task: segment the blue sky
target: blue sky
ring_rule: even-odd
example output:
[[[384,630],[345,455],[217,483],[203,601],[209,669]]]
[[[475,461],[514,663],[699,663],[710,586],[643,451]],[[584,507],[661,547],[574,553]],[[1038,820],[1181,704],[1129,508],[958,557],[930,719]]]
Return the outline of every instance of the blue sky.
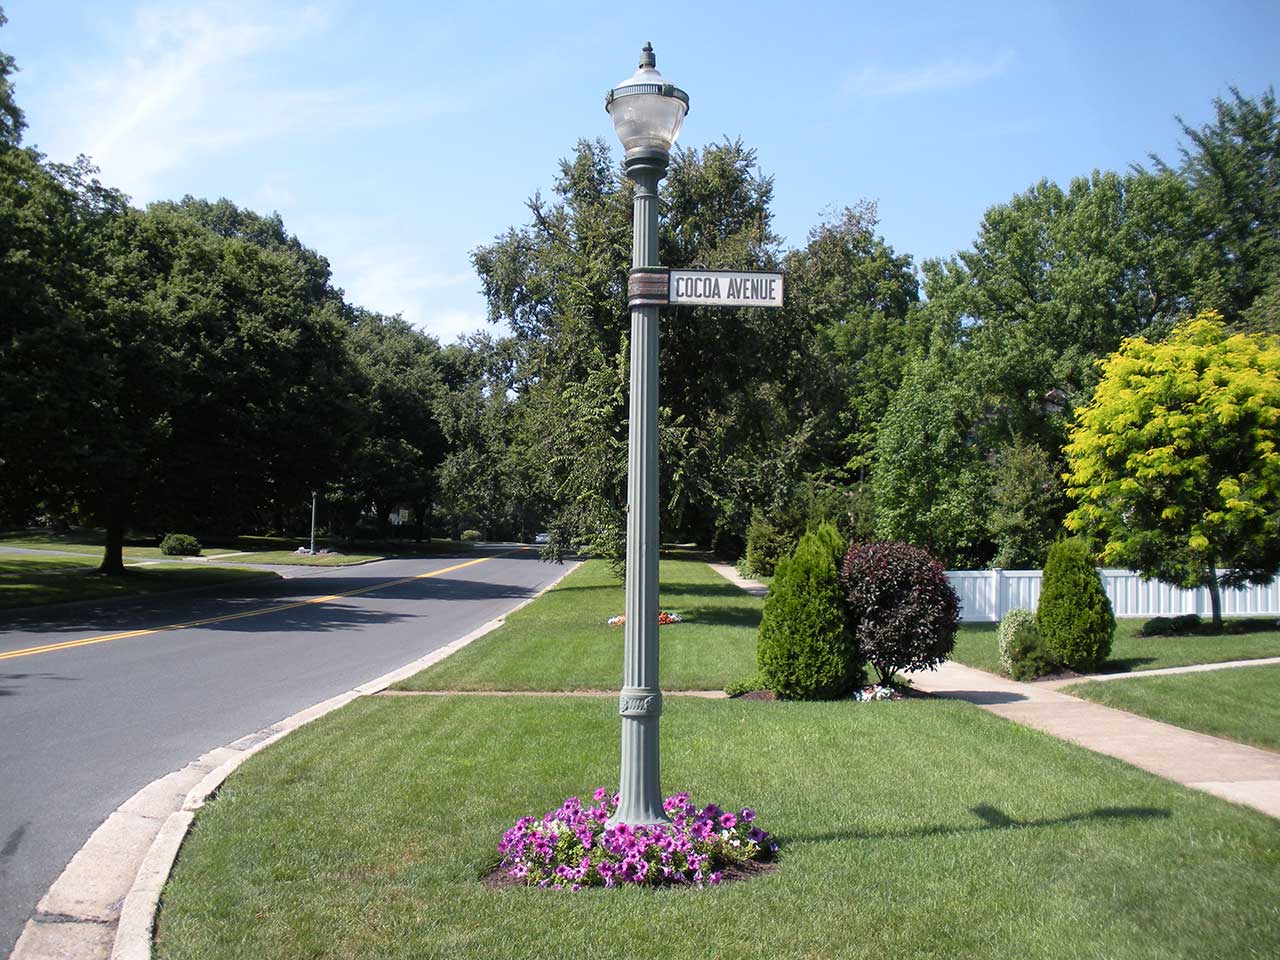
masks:
[[[28,116],[27,140],[58,161],[86,152],[138,204],[191,194],[281,213],[289,229],[330,259],[336,281],[356,304],[403,316],[446,340],[484,325],[485,306],[467,254],[526,217],[524,201],[537,190],[548,192],[560,160],[580,137],[613,137],[602,94],[633,71],[641,44],[653,41],[661,71],[691,95],[684,147],[737,136],[758,150],[761,169],[775,178],[775,228],[794,246],[829,211],[868,197],[879,202],[882,233],[895,248],[917,258],[948,255],[972,243],[982,212],[1045,177],[1063,182],[1096,169],[1124,169],[1153,151],[1172,159],[1180,137],[1174,113],[1199,126],[1232,83],[1251,96],[1278,82],[1280,2],[874,3],[735,2],[656,4],[643,23],[634,4],[570,3],[458,3],[297,0],[247,2],[0,0],[11,22],[0,31],[0,48],[17,58],[16,97]]]

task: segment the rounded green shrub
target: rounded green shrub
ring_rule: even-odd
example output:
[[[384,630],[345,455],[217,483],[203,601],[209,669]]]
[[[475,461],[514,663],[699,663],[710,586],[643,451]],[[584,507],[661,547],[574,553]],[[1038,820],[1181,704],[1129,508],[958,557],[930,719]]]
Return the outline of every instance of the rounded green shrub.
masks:
[[[1109,657],[1115,626],[1114,615],[1088,547],[1078,537],[1058,541],[1051,547],[1043,572],[1041,592],[1036,619],[1041,636],[1049,653],[1061,664],[1075,671],[1084,673],[1096,671]]]
[[[770,592],[765,603],[757,641],[757,662],[762,678],[778,699],[805,700],[833,699],[846,696],[862,682],[862,671],[841,604],[841,592],[832,546],[815,532],[804,534],[792,555],[778,563]]]
[[[1015,680],[1027,680],[1051,674],[1057,669],[1058,665],[1041,638],[1034,613],[1025,609],[1015,609],[1008,612],[1000,623],[998,631],[999,648],[1001,665],[1007,674]]]
[[[462,531],[460,539],[465,542],[470,542],[479,541],[481,538],[481,533],[473,528]]]
[[[753,515],[748,529],[745,559],[746,572],[752,576],[773,576],[779,562],[793,552],[800,536],[793,526],[784,522],[776,522],[757,510]]]
[[[203,550],[195,537],[186,534],[170,533],[163,538],[160,547],[162,554],[169,556],[199,556]]]
[[[882,683],[889,683],[898,671],[933,669],[952,652],[959,621],[960,600],[948,581],[940,563],[924,551],[897,541],[854,544],[845,555],[840,575],[849,623],[861,656],[875,667]]]

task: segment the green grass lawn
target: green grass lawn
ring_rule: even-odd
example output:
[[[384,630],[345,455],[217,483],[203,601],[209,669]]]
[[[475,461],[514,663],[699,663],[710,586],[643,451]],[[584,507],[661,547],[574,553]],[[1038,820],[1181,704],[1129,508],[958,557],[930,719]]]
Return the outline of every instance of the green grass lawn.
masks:
[[[621,685],[623,628],[607,626],[608,619],[623,612],[623,588],[604,561],[588,561],[537,602],[511,615],[503,626],[427,670],[396,686],[401,689],[442,690],[545,690],[616,689]],[[660,566],[660,608],[681,614],[687,622],[659,628],[662,683],[665,689],[717,689],[755,670],[755,634],[763,601],[741,591],[698,560],[663,559]]]
[[[46,550],[90,555],[101,559],[105,541],[100,531],[76,530],[61,534],[38,530],[24,530],[0,533],[0,545],[35,550]],[[135,543],[126,543],[123,549],[125,559],[155,559],[164,557],[157,546],[151,546]]]
[[[1106,705],[1185,728],[1274,750],[1280,749],[1280,664],[1188,674],[1080,683],[1066,688],[1064,692]]]
[[[264,551],[228,556],[227,562],[258,564],[271,564],[313,566],[342,566],[362,563],[384,559],[386,554],[365,554],[361,553],[347,554],[299,554],[293,551],[282,550],[278,551]],[[208,550],[209,555],[215,554],[215,550]],[[228,552],[217,549],[217,553]]]
[[[270,572],[189,564],[157,564],[138,569],[129,569],[124,576],[105,576],[95,572],[96,562],[80,563],[80,571],[60,567],[0,577],[0,609],[6,609],[155,593],[184,588],[208,586],[277,575]],[[13,554],[3,557],[3,565],[15,566]],[[76,564],[75,558],[58,558],[72,563]],[[46,565],[53,561],[40,561]]]
[[[214,559],[223,554],[239,554],[228,558],[228,562],[258,564],[286,564],[306,566],[341,566],[375,561],[390,556],[432,555],[471,548],[459,541],[435,540],[429,542],[407,541],[357,541],[351,544],[325,539],[317,540],[318,548],[328,547],[342,552],[335,554],[300,555],[295,552],[298,547],[309,547],[311,541],[289,537],[243,536],[203,545],[203,556]],[[77,553],[101,558],[104,547],[104,536],[101,530],[76,530],[60,533],[30,529],[0,533],[0,545],[30,549]],[[145,559],[167,559],[157,546],[138,541],[126,542],[123,553],[126,560]]]
[[[75,572],[82,572],[97,566],[98,561],[90,557],[68,556],[49,554],[14,554],[0,553],[0,582],[15,578],[23,578],[35,574]]]
[[[672,699],[663,717],[664,787],[727,806],[752,805],[783,846],[778,870],[746,881],[706,890],[589,890],[578,893],[488,888],[479,879],[497,861],[495,843],[517,817],[551,810],[566,796],[617,782],[617,704],[606,699],[462,696],[364,699],[303,729],[249,761],[199,814],[164,894],[157,929],[158,958],[586,958],[628,956],[652,958],[1065,958],[1270,958],[1280,953],[1280,822],[961,705],[944,701],[802,704]]]
[[[1280,656],[1280,630],[1213,636],[1170,636],[1142,637],[1137,634],[1145,621],[1141,619],[1118,619],[1110,658],[1101,672],[1128,672],[1201,663]],[[956,646],[950,658],[954,661],[993,673],[1000,673],[997,624],[962,624],[956,639]]]

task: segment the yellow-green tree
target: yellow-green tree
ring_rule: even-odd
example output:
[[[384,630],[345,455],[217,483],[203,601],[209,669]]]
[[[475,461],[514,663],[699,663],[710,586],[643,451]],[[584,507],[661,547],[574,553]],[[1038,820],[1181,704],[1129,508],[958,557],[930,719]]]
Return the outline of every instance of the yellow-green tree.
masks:
[[[1099,549],[1102,562],[1134,568],[1144,576],[1183,587],[1207,586],[1211,593],[1214,625],[1221,625],[1220,588],[1272,582],[1280,555],[1280,337],[1229,333],[1217,314],[1209,312],[1178,325],[1168,339],[1154,344],[1140,338],[1126,339],[1118,351],[1101,362],[1102,378],[1089,405],[1078,412],[1067,448],[1067,492],[1076,504],[1066,521],[1069,529],[1088,535]]]

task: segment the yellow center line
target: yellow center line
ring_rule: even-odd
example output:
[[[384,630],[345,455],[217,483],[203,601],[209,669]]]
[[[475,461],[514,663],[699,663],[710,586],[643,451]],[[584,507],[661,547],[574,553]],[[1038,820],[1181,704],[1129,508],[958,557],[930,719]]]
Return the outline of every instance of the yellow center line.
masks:
[[[443,575],[493,559],[512,555],[531,548],[524,547],[513,550],[474,559],[440,569],[342,592],[290,603],[151,628],[126,631],[69,641],[26,648],[0,653],[0,661],[21,657],[165,632],[214,624],[286,611],[316,604],[330,602],[340,599]]]

